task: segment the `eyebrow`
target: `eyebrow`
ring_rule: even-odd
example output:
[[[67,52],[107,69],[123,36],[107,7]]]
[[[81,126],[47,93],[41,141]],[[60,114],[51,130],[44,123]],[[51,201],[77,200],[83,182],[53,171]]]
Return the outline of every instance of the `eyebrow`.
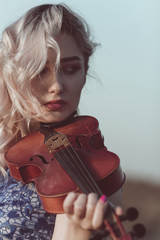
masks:
[[[81,61],[81,58],[77,56],[74,56],[70,57],[63,58],[59,61],[62,63],[70,61]]]

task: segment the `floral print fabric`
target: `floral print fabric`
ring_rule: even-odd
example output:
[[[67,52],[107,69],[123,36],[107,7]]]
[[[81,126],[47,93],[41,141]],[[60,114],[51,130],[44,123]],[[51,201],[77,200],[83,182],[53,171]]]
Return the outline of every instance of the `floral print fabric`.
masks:
[[[43,208],[40,200],[34,188],[34,186],[26,185],[12,178],[10,174],[9,170],[7,170],[7,177],[4,178],[1,174],[0,177],[0,240],[6,240],[10,239],[15,240],[51,240],[52,238],[53,231],[55,220],[55,215],[53,214],[46,213]]]

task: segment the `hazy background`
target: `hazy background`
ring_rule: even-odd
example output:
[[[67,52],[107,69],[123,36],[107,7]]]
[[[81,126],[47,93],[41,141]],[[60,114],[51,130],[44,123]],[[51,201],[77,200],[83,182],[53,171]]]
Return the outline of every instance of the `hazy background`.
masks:
[[[89,76],[87,84],[83,92],[82,99],[80,106],[81,113],[94,116],[100,121],[100,127],[105,138],[105,142],[109,150],[116,152],[120,156],[122,166],[127,175],[138,179],[147,180],[156,183],[160,183],[160,149],[159,145],[160,139],[160,131],[159,127],[160,119],[160,83],[159,79],[160,73],[160,0],[67,0],[63,2],[68,4],[71,8],[84,17],[90,25],[95,41],[101,43],[101,47],[98,48],[91,61],[92,68],[90,73],[97,78],[95,79]],[[14,21],[30,8],[40,4],[49,3],[58,3],[61,1],[23,0],[0,0],[0,33],[9,24]]]

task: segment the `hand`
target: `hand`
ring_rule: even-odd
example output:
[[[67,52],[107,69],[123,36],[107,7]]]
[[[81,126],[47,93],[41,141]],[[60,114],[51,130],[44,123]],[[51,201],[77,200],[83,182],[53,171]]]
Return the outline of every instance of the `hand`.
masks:
[[[85,230],[96,230],[100,228],[103,223],[104,215],[107,205],[106,198],[107,197],[103,196],[98,200],[97,195],[93,193],[91,193],[88,195],[82,194],[84,193],[79,194],[74,192],[70,192],[67,196],[64,201],[63,207],[65,212],[66,213],[69,220],[77,227],[81,228]]]
[[[93,193],[91,193],[88,195],[72,192],[67,195],[67,196],[64,201],[63,205],[64,211],[67,214],[58,214],[56,218],[56,222],[53,237],[54,240],[69,240],[67,239],[74,240],[88,240],[93,232],[90,230],[98,230],[101,226],[103,224],[104,220],[105,211],[107,207],[106,196],[102,196],[98,201],[97,195]],[[116,212],[119,216],[120,215],[122,211],[120,207],[118,207]]]

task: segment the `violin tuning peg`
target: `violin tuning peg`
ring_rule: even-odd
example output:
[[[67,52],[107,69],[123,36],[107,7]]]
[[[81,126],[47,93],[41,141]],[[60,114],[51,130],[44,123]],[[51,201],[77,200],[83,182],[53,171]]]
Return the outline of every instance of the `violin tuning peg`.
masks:
[[[131,207],[127,209],[125,214],[119,217],[121,221],[130,220],[128,221],[133,221],[138,218],[139,214],[138,210],[136,208],[132,207]]]
[[[127,215],[127,217],[129,221],[133,221],[138,218],[139,214],[138,210],[136,209],[137,208],[132,207],[128,208],[126,213]]]
[[[138,238],[141,238],[145,236],[146,232],[146,230],[143,224],[137,224],[133,226],[133,234],[132,232],[133,236],[134,236]]]

